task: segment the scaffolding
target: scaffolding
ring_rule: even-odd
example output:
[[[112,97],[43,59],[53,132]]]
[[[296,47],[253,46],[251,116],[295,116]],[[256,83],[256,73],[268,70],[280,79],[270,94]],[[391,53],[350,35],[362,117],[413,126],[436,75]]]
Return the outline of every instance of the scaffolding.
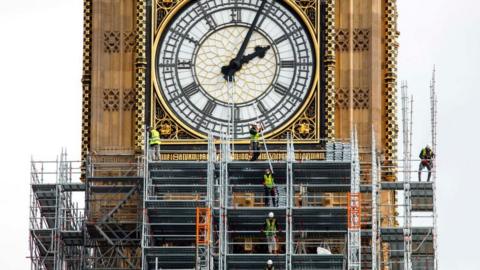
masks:
[[[71,180],[80,174],[81,162],[68,162],[63,152],[57,162],[52,162],[53,170],[45,169],[49,163],[32,161],[30,224],[30,248],[32,269],[119,269],[166,270],[170,269],[199,270],[262,269],[268,260],[272,260],[276,269],[293,270],[314,269],[437,270],[436,236],[435,173],[432,182],[417,182],[411,180],[412,164],[419,161],[411,158],[412,99],[407,98],[407,87],[405,83],[403,88],[404,158],[394,164],[384,162],[378,152],[375,132],[372,127],[371,148],[360,148],[355,129],[350,140],[322,141],[317,146],[306,148],[295,144],[289,133],[283,141],[261,140],[265,148],[268,143],[268,155],[264,151],[257,162],[248,161],[249,150],[240,144],[232,148],[233,140],[227,132],[219,138],[209,135],[207,140],[199,140],[195,147],[187,149],[163,144],[160,150],[147,149],[143,155],[114,156],[90,155],[86,163],[86,175],[84,183]],[[269,212],[273,212],[278,225],[273,244],[262,230]],[[264,171],[270,167],[274,173],[275,185],[274,193],[267,192],[263,182]],[[74,203],[73,193],[79,193],[85,205],[80,207]],[[432,111],[432,135],[436,132],[436,106]],[[195,157],[180,161],[169,158],[176,155]],[[400,176],[398,181],[391,182],[392,170]],[[432,86],[432,106],[437,102]],[[389,200],[391,193],[396,200]],[[159,151],[156,156],[150,151]]]
[[[74,200],[75,193],[83,191],[85,186],[81,183],[72,180],[80,175],[80,162],[67,161],[67,152],[63,149],[57,161],[31,161],[31,175],[30,216],[29,241],[31,265],[31,270],[58,269],[83,269],[81,265],[83,252],[83,233],[84,211]]]

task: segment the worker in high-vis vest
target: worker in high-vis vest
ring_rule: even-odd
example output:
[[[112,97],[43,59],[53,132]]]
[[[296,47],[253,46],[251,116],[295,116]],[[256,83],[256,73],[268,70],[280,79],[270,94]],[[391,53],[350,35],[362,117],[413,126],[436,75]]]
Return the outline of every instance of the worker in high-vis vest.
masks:
[[[421,179],[421,174],[424,168],[427,168],[428,172],[428,176],[427,181],[430,181],[432,168],[433,168],[433,160],[435,156],[430,146],[428,144],[426,147],[422,149],[419,155],[419,157],[421,160],[419,165],[418,178],[420,183]]]
[[[267,262],[267,267],[266,265],[265,270],[273,270],[275,269],[273,265],[273,261],[269,259]]]
[[[154,128],[149,128],[150,134],[149,142],[150,148],[151,159],[155,160],[159,160],[160,158],[160,142],[161,144],[160,138],[160,134],[158,130]]]
[[[276,193],[276,188],[274,178],[272,173],[270,169],[266,169],[265,173],[263,177],[264,195],[264,203],[265,207],[270,207],[270,200],[272,203],[273,207],[277,207],[278,203]]]
[[[263,126],[258,123],[256,123],[251,125],[249,133],[250,133],[250,146],[252,154],[251,157],[250,161],[254,161],[257,160],[260,154],[259,141],[261,134],[262,127]]]
[[[269,255],[270,254],[276,254],[277,252],[277,234],[280,230],[279,226],[276,219],[274,217],[274,212],[269,212],[268,217],[265,221],[263,231],[266,237],[268,248]]]

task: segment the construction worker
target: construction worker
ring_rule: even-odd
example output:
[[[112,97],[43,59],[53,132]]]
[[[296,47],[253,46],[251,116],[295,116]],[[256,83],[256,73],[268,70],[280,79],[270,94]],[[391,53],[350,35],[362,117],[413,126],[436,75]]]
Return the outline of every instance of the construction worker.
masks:
[[[150,146],[150,152],[152,156],[151,156],[153,160],[159,160],[160,158],[160,134],[158,130],[154,128],[149,128],[150,134],[149,144]]]
[[[267,267],[266,265],[265,270],[273,270],[275,269],[273,265],[273,261],[269,259],[267,262]]]
[[[265,221],[263,231],[266,237],[268,247],[268,251],[270,255],[271,254],[277,253],[277,234],[280,230],[280,229],[276,220],[274,217],[274,212],[269,212],[268,217]]]
[[[272,203],[273,207],[277,207],[278,203],[276,193],[276,189],[273,175],[270,169],[266,169],[265,173],[263,177],[264,195],[264,203],[265,207],[269,207],[270,205],[270,200]]]
[[[251,140],[250,141],[250,145],[252,153],[252,157],[251,157],[250,161],[254,161],[257,160],[260,154],[259,141],[260,135],[261,137],[261,132],[263,128],[259,123],[253,123],[255,124],[251,124],[250,131],[250,136]]]
[[[427,181],[430,181],[431,175],[431,171],[433,167],[433,160],[435,156],[430,146],[426,144],[426,147],[422,149],[419,155],[419,157],[421,160],[419,166],[419,170],[418,175],[419,183],[421,180],[421,174],[423,169],[427,167],[428,172],[428,176]]]

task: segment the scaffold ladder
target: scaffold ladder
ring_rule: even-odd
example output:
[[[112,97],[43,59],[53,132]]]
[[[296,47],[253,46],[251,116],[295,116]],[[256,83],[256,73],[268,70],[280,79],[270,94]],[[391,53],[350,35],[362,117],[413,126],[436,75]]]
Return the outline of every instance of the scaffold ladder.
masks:
[[[352,140],[351,145],[351,190],[348,194],[347,199],[348,239],[348,252],[347,256],[348,262],[348,270],[361,270],[361,214],[360,191],[360,167],[358,149],[358,142],[356,128],[354,128],[351,136]]]
[[[211,209],[207,207],[205,208],[198,208],[197,206],[196,211],[196,270],[210,270],[210,248],[211,226]]]

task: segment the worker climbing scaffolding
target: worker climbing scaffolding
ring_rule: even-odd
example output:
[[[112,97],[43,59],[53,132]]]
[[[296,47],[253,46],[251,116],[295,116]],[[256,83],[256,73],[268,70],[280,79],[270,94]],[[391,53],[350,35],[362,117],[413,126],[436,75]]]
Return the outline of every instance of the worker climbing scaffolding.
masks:
[[[422,149],[419,155],[419,157],[421,160],[419,165],[418,178],[420,183],[421,181],[421,174],[424,168],[427,168],[428,172],[427,182],[428,181],[430,181],[432,169],[433,167],[433,160],[435,156],[430,146],[428,144],[426,147]]]
[[[275,268],[273,265],[273,261],[269,259],[267,262],[267,264],[265,268],[265,270],[274,270]]]
[[[275,254],[278,252],[277,249],[277,233],[280,232],[280,228],[277,221],[274,216],[274,212],[270,212],[267,217],[264,224],[262,231],[265,235],[268,247],[268,250],[269,254]]]
[[[264,195],[264,203],[265,207],[269,207],[271,202],[274,208],[278,206],[277,192],[275,183],[273,175],[271,170],[267,168],[263,177]]]
[[[160,158],[160,142],[161,144],[160,138],[160,134],[158,130],[154,128],[150,127],[149,126],[148,130],[150,133],[149,146],[150,144],[150,159],[153,160],[159,160]]]
[[[263,127],[260,123],[255,123],[251,125],[250,132],[250,141],[251,157],[250,161],[256,161],[258,158],[260,154],[259,141]]]

